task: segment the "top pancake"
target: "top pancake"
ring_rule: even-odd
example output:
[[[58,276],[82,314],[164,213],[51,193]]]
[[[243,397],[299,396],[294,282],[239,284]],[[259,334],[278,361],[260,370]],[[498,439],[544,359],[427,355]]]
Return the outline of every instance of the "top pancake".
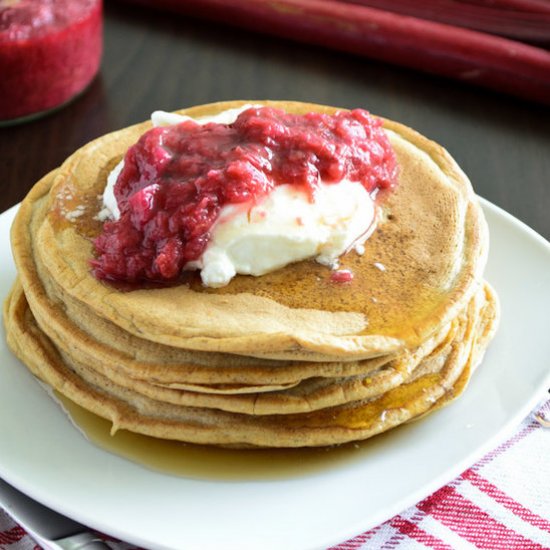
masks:
[[[57,170],[49,196],[49,213],[32,224],[38,228],[32,240],[48,275],[62,291],[130,333],[155,342],[188,349],[305,360],[367,358],[418,345],[457,315],[481,284],[488,243],[487,228],[469,181],[444,149],[400,124],[384,121],[398,160],[400,174],[397,189],[381,197],[378,227],[366,243],[366,251],[361,257],[352,251],[341,258],[341,266],[354,272],[352,284],[331,284],[329,269],[313,261],[299,262],[261,277],[238,276],[222,289],[204,289],[195,277],[178,286],[125,291],[95,279],[88,264],[93,256],[92,240],[102,229],[97,219],[107,175],[133,143],[151,126],[148,122],[103,136],[78,150]],[[12,243],[19,270],[24,270],[25,258],[21,245],[32,218],[38,215],[33,206],[40,196],[32,192],[22,205],[12,230]],[[336,108],[300,103],[255,101],[298,113],[314,111],[335,112]],[[179,112],[194,117],[212,115],[245,102],[225,102],[197,107]]]

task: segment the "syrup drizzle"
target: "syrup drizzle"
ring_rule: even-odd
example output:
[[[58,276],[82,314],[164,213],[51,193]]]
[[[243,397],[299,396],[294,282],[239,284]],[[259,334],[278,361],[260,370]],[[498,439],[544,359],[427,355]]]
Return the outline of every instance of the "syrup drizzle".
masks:
[[[160,439],[123,430],[119,430],[115,435],[110,435],[111,423],[79,406],[58,392],[54,392],[54,398],[59,402],[73,424],[91,443],[113,454],[131,461],[151,470],[178,477],[213,480],[238,481],[287,479],[320,473],[331,469],[351,465],[368,458],[371,453],[386,441],[386,433],[370,440],[331,447],[291,449],[233,449],[198,445]]]

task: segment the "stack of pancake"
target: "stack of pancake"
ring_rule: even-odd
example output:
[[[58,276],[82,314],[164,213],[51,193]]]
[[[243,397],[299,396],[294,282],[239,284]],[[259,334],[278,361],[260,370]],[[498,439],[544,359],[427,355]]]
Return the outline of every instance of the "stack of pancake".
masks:
[[[498,310],[495,295],[483,278],[488,246],[487,226],[469,181],[444,149],[399,123],[383,121],[400,164],[397,188],[379,198],[378,224],[361,255],[352,250],[341,258],[340,267],[354,272],[353,282],[331,282],[330,269],[311,260],[295,263],[261,277],[237,276],[225,288],[204,288],[195,272],[174,286],[123,287],[99,281],[90,273],[94,237],[101,232],[100,212],[107,175],[150,124],[145,123],[109,134],[84,146],[36,184],[22,204],[12,229],[12,245],[19,276],[3,309],[10,348],[39,379],[88,410],[113,422],[113,431],[125,429],[149,435],[188,442],[239,447],[293,447],[330,445],[366,438],[435,410],[461,393],[482,356],[497,326]],[[191,108],[181,113],[197,118],[240,106],[242,102],[227,102]],[[264,102],[291,112],[334,112],[335,108],[291,102]]]

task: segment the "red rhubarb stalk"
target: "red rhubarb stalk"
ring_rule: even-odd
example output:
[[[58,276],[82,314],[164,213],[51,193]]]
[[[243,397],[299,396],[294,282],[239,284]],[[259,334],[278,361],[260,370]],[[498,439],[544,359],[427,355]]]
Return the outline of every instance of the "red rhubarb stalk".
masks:
[[[509,10],[515,10],[527,12],[550,13],[550,3],[546,0],[458,0],[466,3],[470,3],[480,5],[487,5],[498,9]]]
[[[371,7],[402,14],[459,26],[529,42],[550,43],[550,3],[546,4],[546,10],[533,8],[528,10],[515,8],[515,0],[506,0],[512,4],[505,8],[486,3],[450,0],[417,0],[413,2],[406,0],[339,0],[346,2]]]
[[[456,79],[544,103],[550,103],[550,51],[511,40],[467,29],[363,6],[330,0],[136,0],[141,3],[228,23],[253,30],[348,52]]]

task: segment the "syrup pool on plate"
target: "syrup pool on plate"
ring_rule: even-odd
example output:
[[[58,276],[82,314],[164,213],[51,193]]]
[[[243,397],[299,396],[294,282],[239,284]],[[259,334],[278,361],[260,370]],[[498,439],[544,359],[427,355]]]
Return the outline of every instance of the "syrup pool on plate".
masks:
[[[148,469],[179,477],[229,481],[263,480],[293,478],[317,473],[332,468],[345,466],[361,460],[368,460],[369,455],[388,439],[388,434],[382,434],[371,440],[330,447],[287,449],[233,449],[189,444],[176,441],[160,439],[124,430],[120,430],[111,436],[111,422],[91,413],[57,392],[53,396],[61,405],[73,424],[90,442],[106,451],[129,460]]]

